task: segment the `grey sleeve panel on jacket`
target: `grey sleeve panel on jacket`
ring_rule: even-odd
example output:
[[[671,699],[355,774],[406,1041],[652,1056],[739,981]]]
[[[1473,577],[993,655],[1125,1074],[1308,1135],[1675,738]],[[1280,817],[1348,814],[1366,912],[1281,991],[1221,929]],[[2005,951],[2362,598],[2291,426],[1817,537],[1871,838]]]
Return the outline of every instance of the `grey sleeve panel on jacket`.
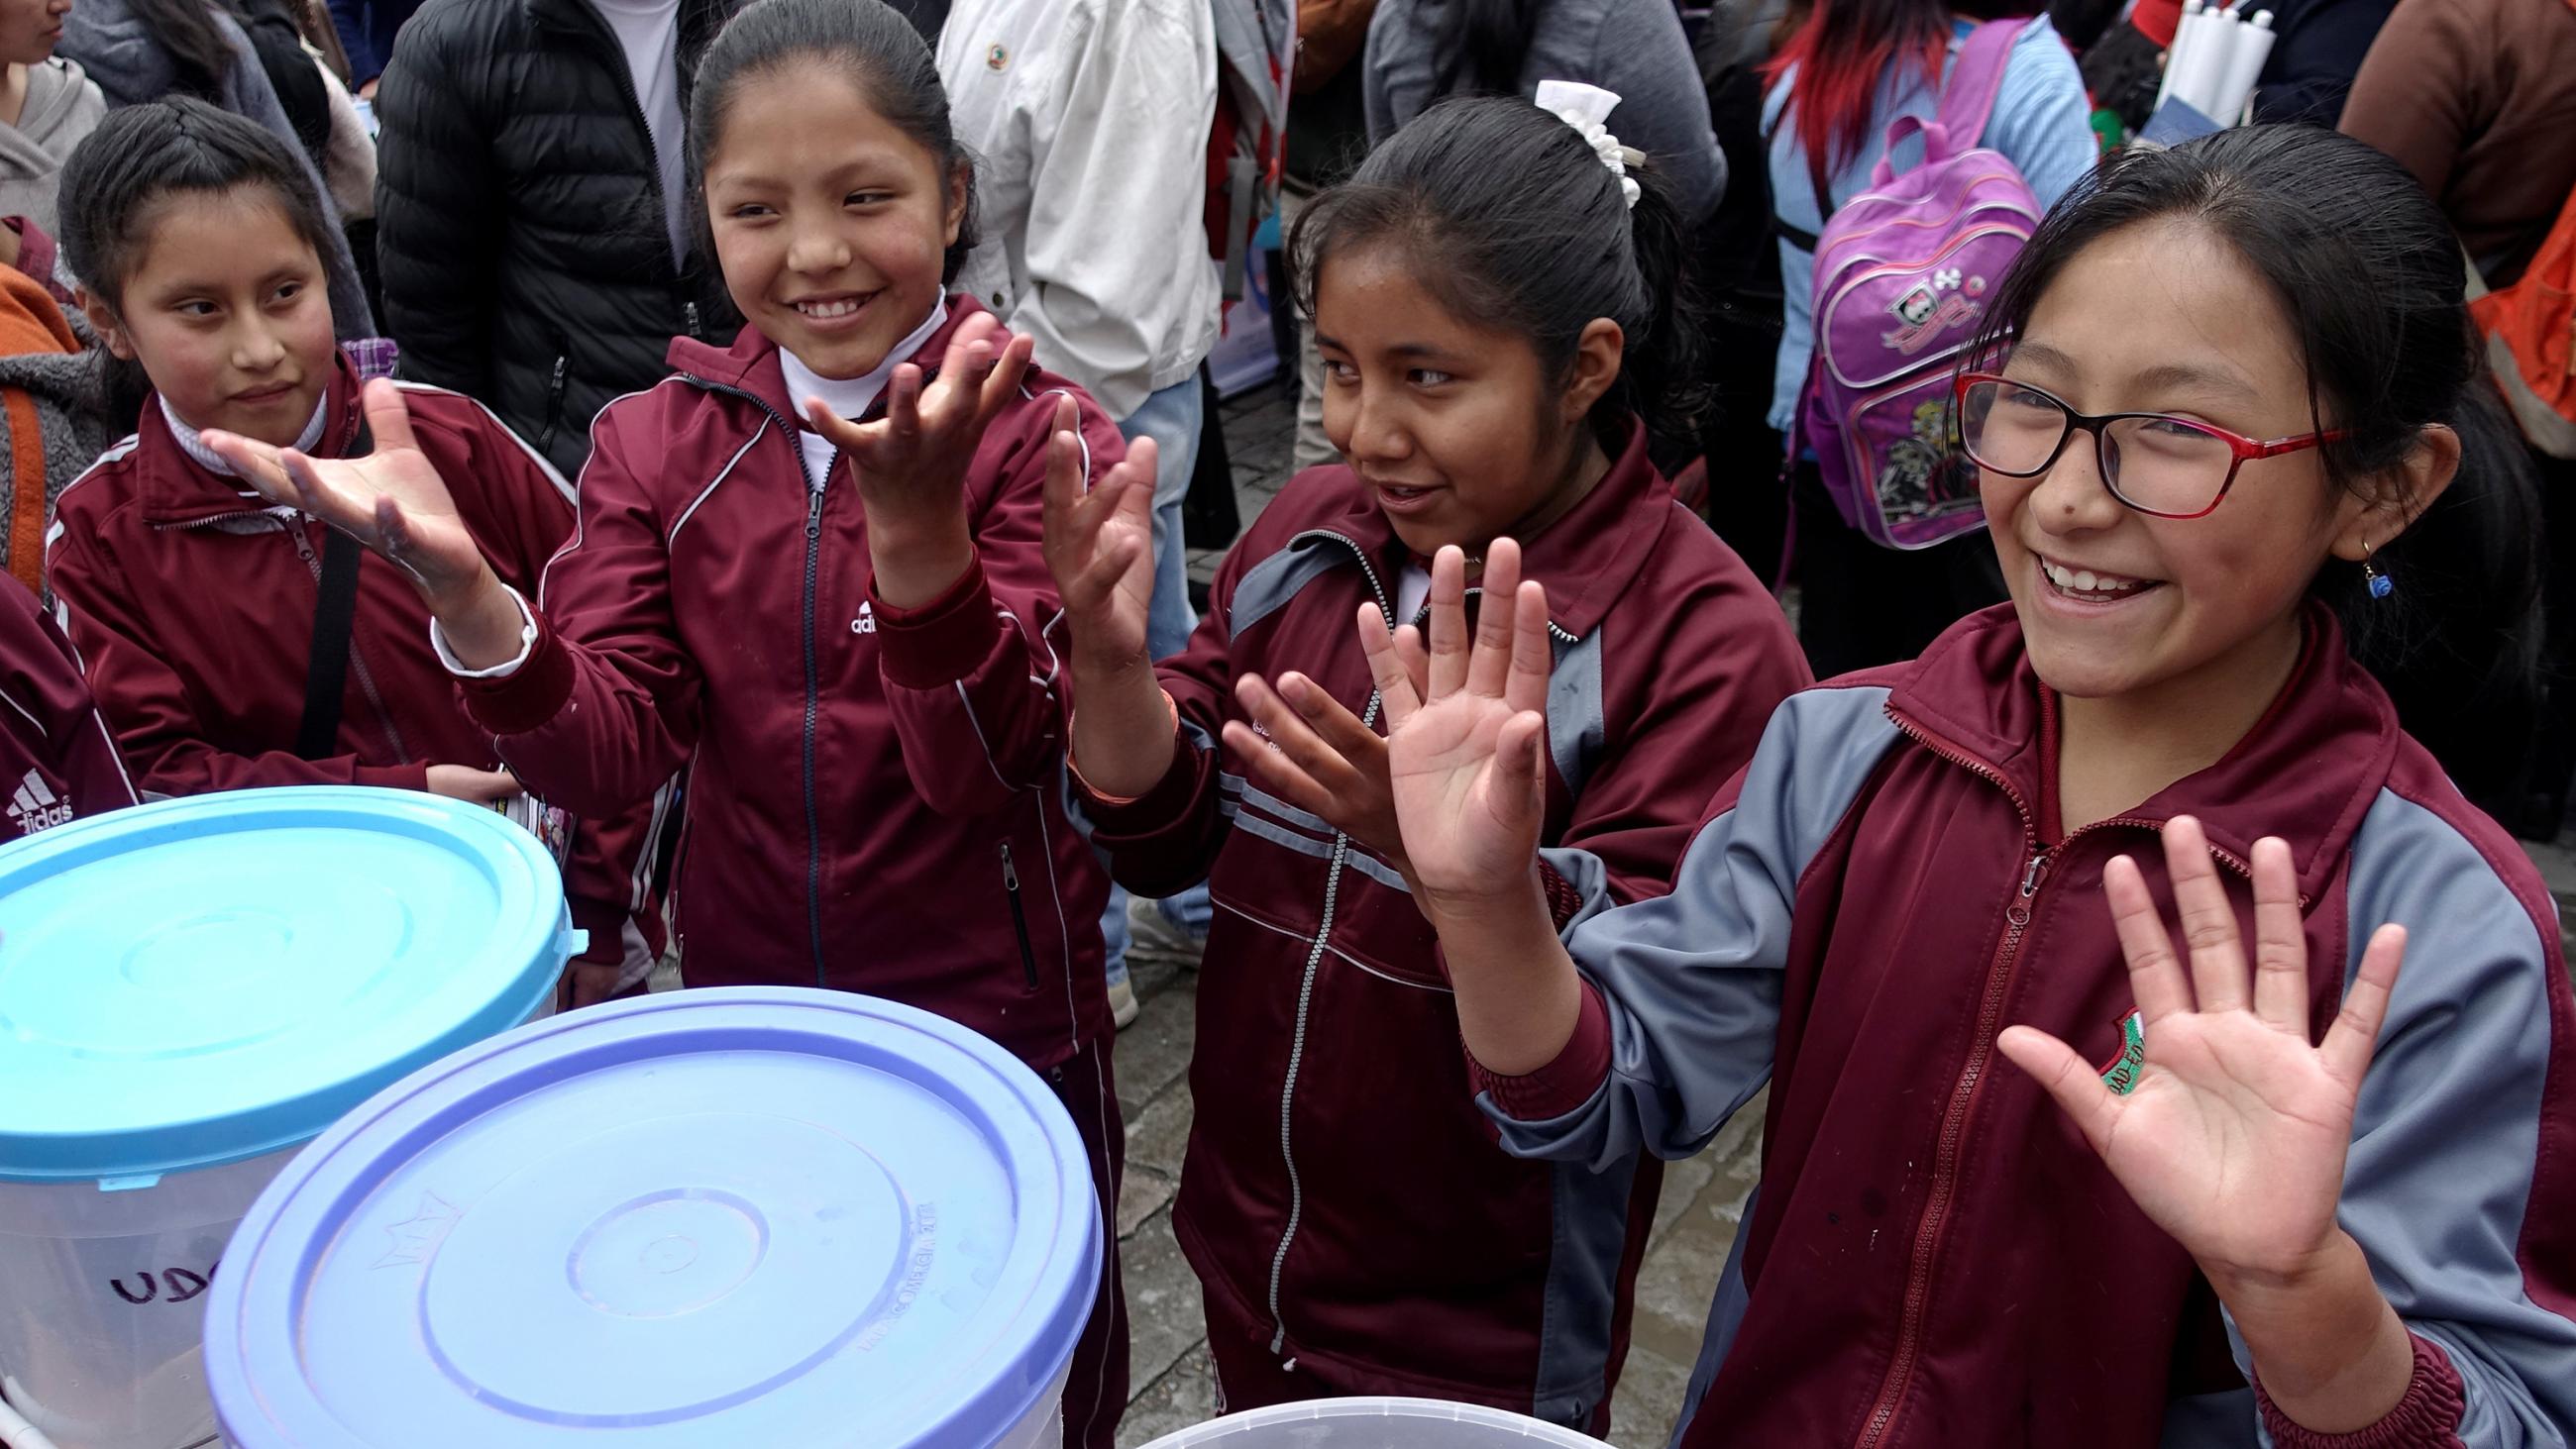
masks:
[[[1885,687],[1817,688],[1792,697],[1775,712],[1729,808],[1701,828],[1682,857],[1671,894],[1612,909],[1602,862],[1582,850],[1548,850],[1542,854],[1585,898],[1564,939],[1577,966],[1605,998],[1612,1040],[1609,1078],[1586,1104],[1553,1120],[1525,1122],[1505,1116],[1486,1094],[1478,1099],[1507,1150],[1518,1156],[1589,1162],[1599,1171],[1642,1149],[1673,1160],[1695,1154],[1768,1078],[1775,1053],[1780,994],[1799,878],[1853,804],[1898,733],[1884,713]]]
[[[2383,789],[2364,820],[2350,853],[2348,987],[2372,930],[2391,921],[2409,929],[2406,958],[2357,1105],[2338,1219],[2365,1250],[2379,1286],[2411,1330],[2443,1347],[2464,1384],[2465,1408],[2457,1435],[2469,1449],[2567,1445],[2576,1433],[2576,1323],[2532,1301],[2518,1253],[2528,1212],[2569,1212],[2571,1204],[2532,1201],[2543,1099],[2553,1042],[2548,973],[2560,969],[2531,914],[2469,840],[2433,810]],[[2229,1324],[2240,1367],[2248,1355]]]

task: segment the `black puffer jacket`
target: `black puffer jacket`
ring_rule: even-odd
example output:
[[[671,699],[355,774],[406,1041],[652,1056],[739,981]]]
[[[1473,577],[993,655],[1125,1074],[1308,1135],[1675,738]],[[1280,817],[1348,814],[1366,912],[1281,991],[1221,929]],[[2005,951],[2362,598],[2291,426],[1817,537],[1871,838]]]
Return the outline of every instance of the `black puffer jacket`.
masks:
[[[673,334],[728,342],[740,324],[711,261],[697,257],[675,274],[653,146],[613,31],[582,0],[430,0],[401,32],[375,100],[381,124],[377,235],[387,328],[402,348],[401,374],[481,399],[571,477],[587,457],[591,419],[611,399],[657,382]],[[716,31],[743,0],[681,0],[680,57],[684,108],[698,60]]]

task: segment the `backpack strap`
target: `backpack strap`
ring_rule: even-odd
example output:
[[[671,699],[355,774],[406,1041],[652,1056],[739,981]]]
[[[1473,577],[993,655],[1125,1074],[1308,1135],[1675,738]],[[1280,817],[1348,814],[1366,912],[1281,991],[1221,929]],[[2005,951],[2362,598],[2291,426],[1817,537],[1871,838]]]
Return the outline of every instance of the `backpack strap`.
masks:
[[[360,553],[364,550],[357,540],[333,529],[326,534],[308,667],[304,704],[297,735],[296,754],[307,761],[334,755],[348,666]],[[301,517],[290,521],[288,527],[304,527]]]
[[[1982,137],[1996,103],[2006,70],[2009,53],[2030,21],[2026,18],[1985,22],[1976,27],[1963,44],[1962,51],[1942,93],[1936,120],[1954,150],[1964,151],[1976,145]]]

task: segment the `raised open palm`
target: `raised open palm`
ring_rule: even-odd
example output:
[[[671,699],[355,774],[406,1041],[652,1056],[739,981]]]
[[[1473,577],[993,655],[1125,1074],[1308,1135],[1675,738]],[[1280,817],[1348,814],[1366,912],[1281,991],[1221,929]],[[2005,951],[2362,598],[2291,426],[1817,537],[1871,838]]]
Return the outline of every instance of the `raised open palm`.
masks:
[[[839,418],[817,399],[800,400],[811,425],[848,457],[872,521],[887,511],[945,513],[956,510],[970,464],[990,423],[1017,395],[1035,344],[1027,335],[1011,337],[997,345],[1003,328],[990,314],[977,313],[954,329],[937,377],[926,382],[923,368],[911,361],[897,365],[887,383],[883,413],[865,423]]]
[[[1427,650],[1409,625],[1392,634],[1375,605],[1362,606],[1358,622],[1386,718],[1389,780],[1406,857],[1427,909],[1464,906],[1526,889],[1544,815],[1544,710],[1551,657],[1544,587],[1519,580],[1520,554],[1514,541],[1498,538],[1487,552],[1483,576],[1484,599],[1471,644],[1465,617],[1465,559],[1459,548],[1445,546],[1433,561]]]
[[[2013,1026],[1998,1041],[2002,1051],[2048,1089],[2143,1211],[2191,1254],[2215,1281],[2286,1279],[2311,1267],[2333,1239],[2355,1102],[2404,952],[2404,929],[2384,925],[2370,938],[2359,970],[2321,1044],[2310,1045],[2307,956],[2290,849],[2271,837],[2254,847],[2255,947],[2250,973],[2234,915],[2197,821],[2178,816],[2163,830],[2169,873],[2190,964],[2188,975],[2135,863],[2122,856],[2105,869],[2105,888],[2144,1027],[2144,1067],[2128,1095],[2118,1094],[2062,1041],[2028,1026]]]
[[[458,592],[480,579],[485,567],[480,551],[459,515],[445,482],[417,445],[402,394],[394,383],[380,379],[366,383],[361,400],[375,447],[365,457],[326,459],[212,429],[200,438],[270,503],[297,508],[352,536],[409,573],[432,596]]]
[[[1146,660],[1148,618],[1154,580],[1153,495],[1159,456],[1152,438],[1138,437],[1123,460],[1086,492],[1077,407],[1070,399],[1059,399],[1048,453],[1044,497],[1043,553],[1071,622],[1074,647],[1083,658],[1110,667]]]

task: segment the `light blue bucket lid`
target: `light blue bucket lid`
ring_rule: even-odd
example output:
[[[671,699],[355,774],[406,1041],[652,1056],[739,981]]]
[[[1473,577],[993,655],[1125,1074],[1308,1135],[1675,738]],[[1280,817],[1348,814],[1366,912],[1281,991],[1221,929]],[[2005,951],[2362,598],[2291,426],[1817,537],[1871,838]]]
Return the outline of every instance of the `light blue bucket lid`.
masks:
[[[478,1449],[694,1449],[761,1446],[974,1449],[1055,1408],[1053,1392],[1091,1310],[1104,1252],[1086,1152],[1067,1112],[1035,1073],[976,1033],[919,1010],[846,993],[788,987],[677,992],[540,1021],[425,1068],[348,1115],[275,1178],[236,1232],[208,1300],[205,1370],[227,1438],[241,1449],[392,1449],[473,1444]]]
[[[573,945],[557,868],[538,840],[494,811],[413,791],[298,786],[172,799],[74,822],[0,847],[0,1180],[27,1182],[136,1179],[234,1161],[300,1145],[381,1087],[442,1054],[523,1021],[546,1001]]]

